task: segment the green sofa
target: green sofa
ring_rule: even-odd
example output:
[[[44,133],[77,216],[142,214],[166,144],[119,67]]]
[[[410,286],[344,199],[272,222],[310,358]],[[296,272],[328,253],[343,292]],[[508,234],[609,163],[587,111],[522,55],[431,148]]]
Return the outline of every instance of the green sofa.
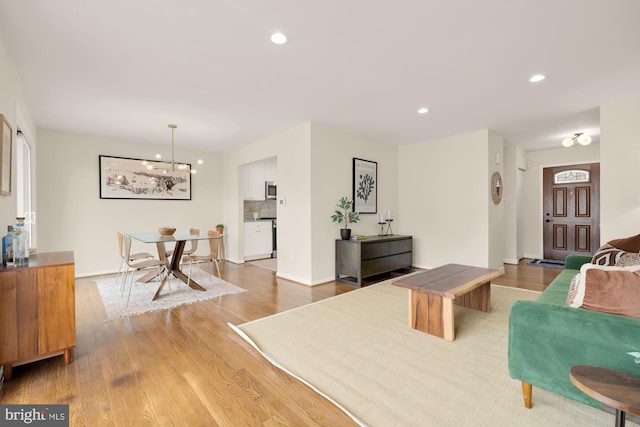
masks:
[[[560,274],[535,301],[517,301],[510,308],[508,356],[510,377],[521,381],[525,406],[530,409],[532,398],[532,386],[539,387],[600,409],[601,403],[585,395],[571,383],[569,375],[571,367],[583,364],[601,366],[640,376],[640,366],[628,352],[640,352],[640,319],[576,308],[567,307],[565,303],[571,280],[580,270],[580,266],[591,261],[590,256],[569,255],[566,260],[565,268]]]

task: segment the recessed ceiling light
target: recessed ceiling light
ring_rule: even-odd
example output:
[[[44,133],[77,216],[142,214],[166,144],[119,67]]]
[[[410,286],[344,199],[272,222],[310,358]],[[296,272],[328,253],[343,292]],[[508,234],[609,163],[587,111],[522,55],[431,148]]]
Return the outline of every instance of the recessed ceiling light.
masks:
[[[278,45],[282,45],[288,42],[289,41],[289,37],[285,34],[281,32],[274,32],[271,36],[270,38],[273,43]]]
[[[429,109],[425,107],[423,107],[418,110],[419,115],[420,114],[424,114],[428,113]]]
[[[543,74],[535,74],[528,80],[533,83],[538,82],[539,82],[545,79],[547,77]]]
[[[205,162],[201,159],[198,159],[197,162],[198,165],[201,165]]]

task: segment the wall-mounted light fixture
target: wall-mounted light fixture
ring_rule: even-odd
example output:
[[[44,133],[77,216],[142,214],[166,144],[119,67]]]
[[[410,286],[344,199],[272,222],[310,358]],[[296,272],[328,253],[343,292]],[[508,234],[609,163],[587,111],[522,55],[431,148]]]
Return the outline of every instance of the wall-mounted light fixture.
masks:
[[[581,145],[585,146],[591,144],[592,140],[590,136],[583,133],[577,133],[572,136],[573,137],[569,137],[565,138],[562,142],[563,147],[571,147],[576,141]]]

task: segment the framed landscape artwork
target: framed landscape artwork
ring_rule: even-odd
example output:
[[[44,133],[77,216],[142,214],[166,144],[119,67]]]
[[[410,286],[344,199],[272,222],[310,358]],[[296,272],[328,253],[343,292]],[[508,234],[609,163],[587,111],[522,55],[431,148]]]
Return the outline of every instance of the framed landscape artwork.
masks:
[[[13,131],[5,115],[0,114],[0,133],[1,137],[0,156],[0,195],[11,196],[12,158],[12,141]]]
[[[99,155],[100,199],[136,199],[159,200],[191,200],[191,164],[177,163],[172,167],[171,162],[107,156]]]
[[[377,162],[353,158],[353,210],[363,214],[375,214],[377,211],[377,189],[378,185],[377,178]]]

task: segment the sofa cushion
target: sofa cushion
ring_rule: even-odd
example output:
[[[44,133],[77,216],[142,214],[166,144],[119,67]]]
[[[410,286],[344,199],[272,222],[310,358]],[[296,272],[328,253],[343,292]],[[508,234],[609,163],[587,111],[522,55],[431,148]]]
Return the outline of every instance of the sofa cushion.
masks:
[[[624,267],[599,266],[592,264],[585,264],[581,268],[574,297],[568,303],[569,307],[574,307],[620,315],[629,317],[640,318],[640,266]]]
[[[608,242],[609,245],[627,252],[631,252],[640,253],[640,234],[626,238],[612,240]]]
[[[570,283],[572,279],[580,270],[569,270],[565,269],[552,281],[536,300],[537,302],[565,306],[566,304],[567,296]]]

